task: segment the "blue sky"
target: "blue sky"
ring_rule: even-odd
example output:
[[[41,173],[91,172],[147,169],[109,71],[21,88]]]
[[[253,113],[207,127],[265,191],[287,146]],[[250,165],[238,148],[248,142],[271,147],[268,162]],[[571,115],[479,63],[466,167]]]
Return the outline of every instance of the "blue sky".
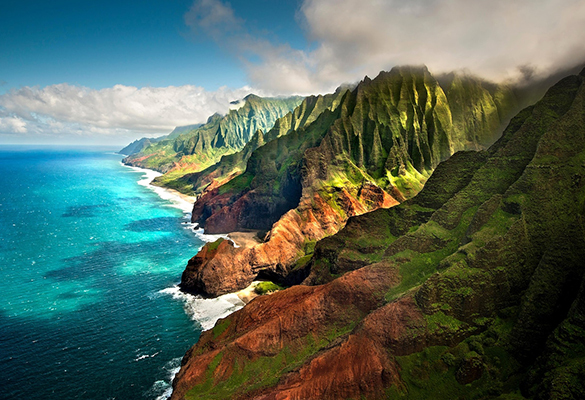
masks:
[[[41,1],[3,0],[0,4],[0,143],[60,143],[123,144],[143,136],[156,136],[170,132],[176,126],[203,122],[214,112],[227,112],[229,102],[253,92],[263,96],[326,93],[345,83],[353,83],[398,65],[426,64],[433,73],[462,71],[500,82],[517,82],[528,68],[537,77],[585,62],[585,2],[581,0],[171,0],[94,1],[48,0]]]
[[[161,86],[193,84],[215,91],[220,86],[240,87],[246,85],[246,77],[235,57],[207,38],[204,33],[194,34],[185,23],[184,16],[194,2],[189,0],[78,1],[64,0],[38,1],[4,0],[0,8],[0,78],[0,93],[23,86],[45,86],[63,82],[99,89],[119,84],[135,86]],[[274,1],[266,0],[244,1],[230,1],[235,12],[254,26],[260,27],[279,40],[303,46],[304,40],[302,32],[294,17],[299,5],[296,0]]]

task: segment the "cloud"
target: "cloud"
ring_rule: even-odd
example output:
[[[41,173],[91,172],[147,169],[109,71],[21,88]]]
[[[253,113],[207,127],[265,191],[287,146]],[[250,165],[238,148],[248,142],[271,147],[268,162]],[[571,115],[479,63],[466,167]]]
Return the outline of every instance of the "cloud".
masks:
[[[27,123],[20,118],[16,117],[0,117],[0,133],[27,133]]]
[[[191,28],[204,32],[242,59],[252,85],[276,93],[305,93],[329,91],[341,83],[357,81],[367,74],[373,75],[397,65],[414,64],[426,64],[434,73],[464,69],[495,81],[543,76],[585,61],[585,2],[579,0],[304,0],[299,12],[301,22],[311,43],[311,48],[294,49],[285,44],[272,42],[250,34],[251,30],[234,12],[228,4],[218,0],[195,1],[193,8],[198,10],[198,17],[189,19]]]
[[[207,34],[217,39],[221,39],[227,32],[236,32],[241,30],[244,22],[241,18],[236,17],[233,9],[228,5],[216,0],[200,0],[194,2],[189,11],[185,14],[184,19],[187,26],[191,27],[194,31]]]
[[[131,137],[146,134],[167,133],[176,126],[203,122],[215,112],[226,113],[229,108],[229,102],[243,97],[252,91],[249,87],[235,89],[221,88],[213,92],[207,91],[203,88],[189,85],[176,87],[172,86],[160,88],[147,87],[141,88],[120,85],[99,90],[65,84],[42,87],[25,87],[12,90],[0,96],[0,133],[22,133],[42,135],[61,134],[70,134],[80,136],[103,135]]]
[[[484,77],[497,80],[522,76],[519,68],[529,66],[537,73],[544,74],[585,61],[585,2],[578,0],[393,0],[388,1],[324,0],[306,0],[301,10],[307,22],[310,36],[321,44],[313,53],[320,65],[332,65],[331,74],[343,78],[351,68],[365,71],[386,68],[402,64],[425,64],[435,71],[447,71],[465,68]]]

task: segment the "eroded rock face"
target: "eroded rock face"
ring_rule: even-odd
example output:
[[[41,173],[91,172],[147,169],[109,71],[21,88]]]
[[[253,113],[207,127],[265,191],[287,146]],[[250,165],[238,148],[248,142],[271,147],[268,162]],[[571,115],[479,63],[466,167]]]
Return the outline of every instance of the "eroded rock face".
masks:
[[[318,192],[307,190],[298,207],[284,214],[273,227],[266,242],[250,247],[235,248],[229,241],[222,242],[214,252],[209,250],[210,245],[206,245],[197,255],[190,260],[182,276],[181,287],[184,291],[211,296],[217,296],[239,290],[247,286],[261,273],[277,281],[286,279],[304,249],[307,242],[321,239],[338,231],[350,216],[362,214],[370,209],[394,206],[397,201],[375,185],[365,184],[357,194],[346,191],[340,195],[346,207],[343,213],[329,205]],[[229,224],[233,220],[227,216],[223,223]]]
[[[398,282],[396,274],[389,265],[373,265],[345,276],[330,284],[317,287],[296,286],[282,292],[256,298],[240,312],[231,315],[226,329],[222,332],[215,330],[204,333],[197,345],[192,348],[183,360],[183,366],[175,381],[173,399],[182,399],[189,388],[207,379],[212,360],[222,358],[211,372],[219,379],[228,378],[233,372],[233,365],[244,360],[254,362],[266,357],[274,357],[284,352],[284,357],[298,357],[301,347],[311,341],[316,341],[311,353],[315,353],[321,348],[320,337],[329,335],[333,344],[339,335],[343,336],[365,316],[381,304],[384,291]],[[326,363],[321,367],[322,362],[315,358],[313,363],[301,375],[308,386],[300,390],[292,379],[282,390],[291,390],[290,385],[297,387],[294,391],[322,393],[329,380],[341,386],[351,382],[351,370],[344,372],[347,376],[338,375],[334,368]],[[361,358],[362,367],[372,370],[372,389],[378,388],[383,380],[379,366],[388,366],[388,358],[378,353],[378,366],[353,353],[362,347],[352,342],[344,352],[352,353],[356,359]],[[313,379],[316,374],[325,373],[330,376],[320,381]],[[340,389],[337,394],[355,392],[355,389]],[[370,345],[371,351],[377,354],[376,346]],[[301,359],[308,358],[312,354],[304,354]]]
[[[471,329],[449,334],[442,331],[430,331],[424,315],[410,296],[382,306],[385,292],[400,282],[396,268],[390,264],[380,263],[361,268],[325,285],[315,286],[296,286],[273,295],[256,298],[243,309],[217,324],[213,331],[204,332],[198,343],[184,357],[181,369],[174,382],[173,399],[196,398],[214,393],[224,393],[227,399],[303,399],[384,398],[385,389],[392,385],[401,387],[400,368],[393,358],[422,350],[429,345],[451,345],[472,333]],[[250,376],[250,380],[257,383],[259,389],[255,390],[233,384],[241,367],[256,371],[259,376]],[[272,374],[281,374],[290,363],[300,365],[284,375],[277,385],[265,388]],[[211,379],[216,387],[205,386]]]

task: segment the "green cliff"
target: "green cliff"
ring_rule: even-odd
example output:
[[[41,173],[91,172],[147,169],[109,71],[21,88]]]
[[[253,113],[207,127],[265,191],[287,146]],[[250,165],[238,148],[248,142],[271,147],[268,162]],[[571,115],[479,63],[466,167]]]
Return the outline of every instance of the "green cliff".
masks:
[[[267,143],[252,153],[245,172],[217,190],[204,196],[194,210],[193,218],[210,232],[227,232],[239,229],[268,229],[286,211],[297,206],[304,191],[319,192],[320,196],[333,207],[343,212],[347,202],[345,192],[356,198],[365,185],[374,185],[399,201],[410,197],[419,191],[437,164],[459,150],[485,148],[499,137],[505,123],[517,109],[517,98],[507,86],[497,86],[469,76],[454,76],[445,80],[444,87],[424,68],[403,67],[381,73],[374,81],[367,78],[352,91],[346,93],[333,111],[328,109],[312,122]],[[221,221],[226,214],[235,214],[236,223],[225,224]]]
[[[326,95],[310,96],[306,98],[291,112],[276,120],[272,129],[265,133],[261,129],[257,130],[241,151],[231,154],[222,156],[219,162],[199,172],[184,175],[172,180],[165,180],[165,186],[178,190],[184,193],[199,195],[227,182],[245,171],[247,162],[255,150],[270,141],[310,124],[326,109],[335,109],[338,105],[345,90],[339,89],[335,93]]]
[[[266,131],[272,128],[276,120],[290,112],[301,103],[303,97],[277,98],[263,98],[253,95],[248,95],[240,108],[230,110],[225,116],[217,114],[210,117],[206,124],[179,134],[151,144],[138,153],[130,155],[123,161],[129,165],[152,169],[165,173],[171,172],[163,181],[170,180],[189,172],[200,171],[211,165],[215,164],[222,156],[241,150],[258,129]]]
[[[413,289],[417,306],[438,331],[450,331],[453,336],[465,329],[467,338],[451,348],[433,348],[401,358],[399,362],[409,368],[404,375],[410,385],[395,392],[422,399],[436,393],[438,381],[444,381],[445,396],[494,397],[513,388],[532,398],[581,398],[585,393],[582,383],[585,376],[584,284],[585,234],[583,220],[585,192],[582,178],[585,171],[585,96],[585,71],[579,76],[566,78],[551,89],[540,103],[521,112],[512,122],[501,139],[486,152],[457,154],[436,171],[420,194],[402,205],[388,210],[379,210],[351,220],[340,233],[317,244],[311,274],[306,283],[323,283],[375,261],[381,261],[397,266],[402,281],[386,293],[386,299],[391,302]],[[429,379],[421,379],[411,368],[423,362],[429,364]],[[466,376],[469,359],[474,359],[478,366],[474,377]],[[453,363],[441,372],[440,364],[447,358]],[[461,385],[466,379],[477,380],[470,388]]]
[[[340,232],[317,243],[311,257],[302,264],[304,283],[258,299],[221,321],[186,354],[174,384],[172,399],[295,399],[431,399],[585,399],[585,141],[585,69],[577,76],[567,77],[550,89],[542,100],[513,117],[500,139],[486,150],[460,152],[440,164],[441,152],[469,138],[481,139],[483,133],[466,132],[466,136],[445,136],[442,140],[413,141],[416,152],[367,152],[367,141],[355,136],[356,128],[382,117],[372,105],[360,113],[349,113],[359,88],[344,100],[334,113],[326,113],[313,123],[336,121],[332,143],[345,151],[342,162],[350,160],[373,179],[383,179],[380,160],[399,168],[421,170],[438,165],[419,194],[399,205],[353,217]],[[417,126],[434,126],[438,133],[446,114],[414,111],[407,106],[404,121],[412,121],[402,136],[405,143]],[[461,123],[477,125],[477,118],[466,122]]]

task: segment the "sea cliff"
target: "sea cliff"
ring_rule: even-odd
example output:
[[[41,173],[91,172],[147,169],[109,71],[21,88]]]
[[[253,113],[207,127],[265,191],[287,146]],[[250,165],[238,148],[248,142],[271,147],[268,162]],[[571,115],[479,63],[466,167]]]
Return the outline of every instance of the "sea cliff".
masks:
[[[585,286],[585,229],[583,224],[585,185],[585,70],[579,75],[567,77],[550,89],[541,101],[515,115],[499,139],[486,150],[462,152],[437,164],[420,193],[393,207],[351,216],[342,231],[320,241],[303,258],[304,284],[255,299],[243,309],[218,322],[185,356],[174,384],[172,399],[249,399],[428,398],[552,398],[575,399],[584,398]],[[258,259],[238,259],[244,253],[224,241],[207,247],[190,263],[195,273],[202,273],[222,251],[230,255],[233,264],[245,262],[253,273]],[[231,279],[218,286],[232,285],[233,275],[216,272],[212,279]],[[432,156],[418,158],[418,166],[434,162]],[[272,272],[291,271],[280,263]],[[352,161],[360,158],[360,151],[349,153]],[[400,153],[398,160],[415,161]],[[289,231],[282,241],[295,237]]]
[[[367,77],[353,89],[342,92],[337,106],[327,108],[310,123],[266,143],[252,152],[244,172],[220,186],[205,192],[193,208],[192,219],[210,233],[221,233],[249,229],[265,231],[264,242],[250,248],[232,248],[228,243],[221,245],[217,252],[192,259],[182,277],[181,287],[186,291],[214,296],[242,288],[257,278],[266,278],[285,284],[299,283],[307,276],[306,263],[312,252],[315,242],[339,231],[349,218],[380,208],[392,207],[417,194],[438,163],[460,150],[477,150],[485,148],[500,136],[504,126],[517,108],[519,102],[511,87],[494,85],[474,77],[454,75],[443,77],[441,84],[425,67],[400,67],[384,73],[372,80]]]

